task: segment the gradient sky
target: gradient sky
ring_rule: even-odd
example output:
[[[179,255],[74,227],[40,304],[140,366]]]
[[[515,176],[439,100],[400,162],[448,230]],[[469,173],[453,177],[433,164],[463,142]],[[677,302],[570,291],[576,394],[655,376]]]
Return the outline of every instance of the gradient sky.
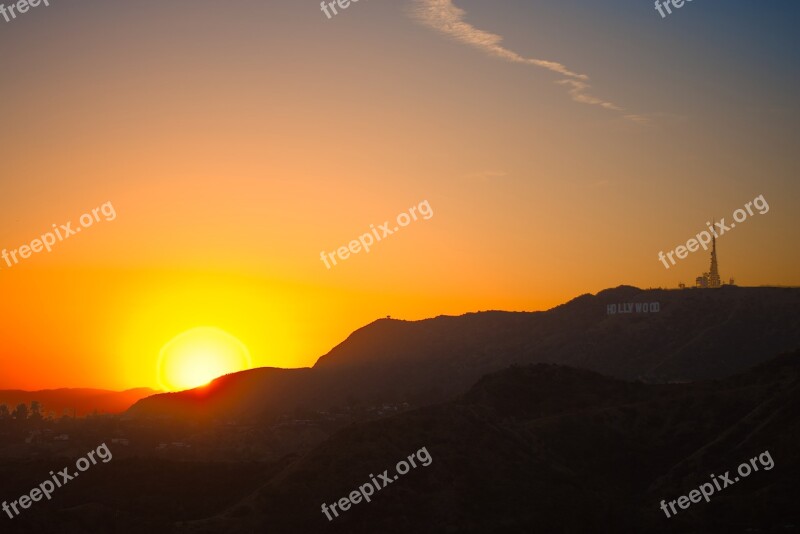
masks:
[[[584,293],[621,285],[677,287],[708,269],[708,254],[700,250],[667,271],[656,257],[699,233],[711,217],[724,217],[763,194],[771,211],[748,219],[717,242],[721,275],[743,285],[800,285],[798,154],[800,3],[787,1],[694,0],[662,21],[651,1],[361,0],[328,21],[316,1],[51,1],[0,27],[0,248],[14,249],[110,200],[118,215],[12,267],[0,262],[0,388],[100,387],[115,389],[158,385],[155,370],[160,348],[181,332],[200,326],[218,326],[249,346],[255,366],[308,367],[353,330],[383,316],[412,319],[490,309],[543,310]],[[319,252],[333,250],[426,199],[435,213],[328,271]]]

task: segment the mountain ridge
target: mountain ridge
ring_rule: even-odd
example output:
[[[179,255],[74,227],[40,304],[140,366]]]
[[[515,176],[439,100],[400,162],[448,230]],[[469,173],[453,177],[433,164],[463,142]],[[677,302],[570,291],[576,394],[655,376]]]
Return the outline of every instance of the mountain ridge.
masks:
[[[245,384],[237,393],[248,416],[272,417],[300,409],[320,410],[350,402],[365,404],[404,403],[419,406],[449,399],[465,391],[482,376],[514,364],[553,363],[592,370],[607,376],[653,383],[680,382],[725,377],[740,372],[778,354],[800,347],[800,288],[746,288],[730,287],[717,290],[642,290],[628,285],[591,294],[582,295],[544,312],[516,312],[490,311],[412,321],[379,319],[355,331],[318,360],[312,368],[283,371],[284,384],[275,375],[263,380],[240,378],[259,370],[245,371],[213,382],[202,394],[194,391],[152,397],[139,401],[127,412],[131,417],[165,415],[181,417],[220,417],[227,410],[214,405],[214,398],[234,398],[224,385],[234,382]],[[660,312],[608,315],[608,305],[623,303],[644,304],[658,301]],[[200,394],[203,402],[191,402]]]
[[[0,404],[6,404],[10,410],[14,410],[19,403],[29,404],[33,401],[37,401],[42,405],[44,413],[55,412],[59,417],[65,409],[72,415],[82,416],[97,411],[103,413],[120,413],[124,412],[141,399],[157,394],[157,391],[149,388],[135,388],[119,391],[91,388],[55,388],[31,391],[16,389],[0,390]]]
[[[484,377],[465,394],[452,401],[345,428],[306,455],[293,460],[258,491],[218,516],[184,524],[180,533],[225,532],[239,534],[259,531],[269,525],[272,532],[390,533],[468,533],[541,531],[546,532],[711,532],[776,531],[798,519],[793,489],[800,466],[800,456],[795,445],[800,435],[800,419],[791,409],[800,398],[800,351],[775,358],[744,373],[726,379],[680,384],[648,384],[627,382],[588,371],[550,364],[510,367]],[[776,469],[762,471],[685,513],[666,519],[658,503],[675,499],[708,480],[709,473],[722,473],[769,449]],[[426,447],[433,459],[430,467],[415,469],[376,495],[371,503],[360,503],[331,522],[320,513],[319,504],[334,502],[368,480],[367,474],[381,472],[421,447]],[[770,507],[755,504],[768,499]]]

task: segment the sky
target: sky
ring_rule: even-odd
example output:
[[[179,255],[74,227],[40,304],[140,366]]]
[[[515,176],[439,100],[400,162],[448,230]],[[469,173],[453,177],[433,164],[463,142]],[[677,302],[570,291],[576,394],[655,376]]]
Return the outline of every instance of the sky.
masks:
[[[657,258],[706,229],[706,220],[726,218],[762,194],[770,211],[756,212],[717,240],[721,276],[742,285],[800,285],[798,153],[800,5],[791,1],[695,0],[662,19],[650,1],[528,0],[361,0],[328,19],[316,1],[49,1],[0,26],[0,250],[16,250],[69,221],[75,230],[82,214],[110,205],[79,232],[16,263],[0,260],[0,389],[159,387],[160,350],[181,333],[200,327],[219,328],[247,346],[254,366],[307,367],[357,329],[384,316],[413,320],[485,310],[545,310],[577,296],[621,285],[676,288],[708,270],[709,254],[701,249],[667,269]],[[431,213],[328,268],[321,258],[389,221],[426,201]]]

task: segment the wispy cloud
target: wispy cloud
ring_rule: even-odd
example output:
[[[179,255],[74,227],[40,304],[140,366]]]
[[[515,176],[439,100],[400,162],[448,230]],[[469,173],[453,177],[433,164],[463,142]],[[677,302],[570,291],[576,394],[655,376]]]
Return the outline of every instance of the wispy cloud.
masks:
[[[464,21],[465,11],[455,6],[452,0],[415,0],[414,17],[422,23],[459,41],[479,49],[492,56],[512,62],[530,65],[546,69],[566,77],[556,82],[567,87],[569,94],[574,101],[586,104],[599,106],[612,111],[625,112],[620,106],[592,95],[590,91],[589,76],[571,70],[561,63],[540,59],[523,57],[517,53],[502,46],[502,37],[479,29]],[[644,115],[625,114],[625,118],[640,123],[648,122]]]

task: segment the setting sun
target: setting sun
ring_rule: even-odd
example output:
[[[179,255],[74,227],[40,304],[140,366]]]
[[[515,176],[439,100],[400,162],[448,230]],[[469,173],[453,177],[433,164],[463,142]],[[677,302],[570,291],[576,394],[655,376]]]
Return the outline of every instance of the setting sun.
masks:
[[[252,366],[250,354],[246,346],[235,337],[222,330],[212,327],[198,327],[176,336],[162,348],[159,356],[157,374],[159,383],[164,390],[171,391],[189,389],[204,385],[216,378],[223,375],[248,369]]]

